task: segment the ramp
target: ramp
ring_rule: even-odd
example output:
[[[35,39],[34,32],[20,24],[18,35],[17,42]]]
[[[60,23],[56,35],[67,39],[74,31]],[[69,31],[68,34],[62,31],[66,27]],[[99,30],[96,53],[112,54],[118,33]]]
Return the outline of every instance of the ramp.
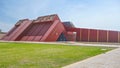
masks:
[[[21,34],[31,23],[31,21],[27,19],[22,20],[18,21],[12,29],[7,33],[3,39],[3,40],[14,41],[18,38]]]

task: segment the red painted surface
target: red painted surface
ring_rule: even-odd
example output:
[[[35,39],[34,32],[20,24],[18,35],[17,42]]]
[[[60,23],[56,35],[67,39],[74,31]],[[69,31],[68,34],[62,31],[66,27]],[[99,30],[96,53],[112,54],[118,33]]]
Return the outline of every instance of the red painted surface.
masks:
[[[59,37],[59,33],[54,33],[53,30],[56,29],[57,30],[60,26],[58,28],[59,22],[61,24],[60,20],[57,15],[55,15],[52,22],[53,23],[47,31],[47,33],[46,31],[44,35],[43,33],[43,36],[40,41],[54,41],[58,38],[56,37]],[[54,35],[53,36],[52,35],[53,32]],[[51,39],[51,36],[53,37]],[[57,26],[57,27],[56,28],[56,26]],[[61,28],[61,30],[62,30],[62,29]],[[60,32],[60,34],[61,34],[61,33]],[[52,40],[49,40],[50,39]]]
[[[15,41],[20,34],[31,24],[30,22],[32,21],[27,20],[23,20],[22,23],[21,23],[18,25],[17,26],[16,30],[15,28],[14,31],[9,35],[7,40],[14,41]]]
[[[118,32],[118,43],[120,43],[120,32]]]
[[[106,30],[102,30],[88,29],[78,28],[72,27],[68,27],[62,23],[61,22],[58,16],[56,15],[50,15],[46,16],[43,16],[39,17],[35,20],[31,21],[27,19],[21,20],[15,24],[15,25],[6,35],[3,39],[3,40],[14,41],[39,41],[37,42],[45,41],[43,42],[49,41],[47,42],[53,41],[57,41],[58,37],[62,34],[60,33],[64,33],[64,34],[68,41],[77,41],[94,42],[120,42],[120,32],[116,31],[109,31],[109,32]]]
[[[85,41],[88,42],[88,29],[81,29],[81,41]]]
[[[76,33],[77,33],[76,37],[76,41],[81,41],[80,38],[80,31],[82,31],[78,28]]]
[[[14,26],[2,39],[7,40],[8,40],[9,36],[17,29],[17,26]]]
[[[28,28],[32,21],[23,21],[23,23],[21,24],[19,29],[16,29],[16,33],[15,34],[12,38],[11,40],[14,41],[15,40],[16,42],[17,39],[22,33],[26,28]]]
[[[21,40],[28,41],[40,41],[43,36],[52,24],[53,23],[47,22],[43,23],[37,23],[33,24],[33,26],[27,31],[26,36],[25,34]]]
[[[35,21],[33,21],[32,26],[28,26],[30,27],[24,31],[28,31],[27,32],[23,32],[23,35],[20,40],[23,41],[53,41],[57,40],[57,39],[62,32],[65,31],[65,30],[62,23],[60,21],[58,17],[59,16],[54,15],[56,16],[52,16],[54,17],[50,20],[46,20],[49,19],[50,16],[46,16],[40,17]]]
[[[109,31],[109,37],[108,35],[109,39],[108,42],[118,42],[118,32],[114,31]]]
[[[80,28],[69,28],[65,27],[65,28],[67,32],[65,33],[67,33],[66,36],[67,40],[70,41],[80,41]]]
[[[73,32],[67,32],[67,36],[66,37],[68,41],[75,41],[76,39],[76,38]]]
[[[43,27],[47,24],[41,23],[39,25],[38,32],[36,32],[36,34],[33,40],[34,41],[39,41],[42,37],[41,32],[42,34]]]
[[[97,42],[97,30],[90,29],[89,41],[92,42]]]
[[[41,29],[41,33],[37,33],[39,34],[37,35],[42,37],[38,40],[39,42],[48,30],[52,24],[53,23],[46,23],[46,25],[43,25],[45,26]]]
[[[107,42],[107,31],[103,30],[99,30],[99,40],[97,41],[102,42]]]
[[[52,41],[57,40],[60,34],[65,31],[65,27],[64,29],[62,22],[61,24],[59,20],[56,20],[52,26],[51,26],[49,30],[48,28],[48,31],[45,35],[44,37],[46,37],[45,41]],[[43,37],[43,39],[44,39],[44,38]]]

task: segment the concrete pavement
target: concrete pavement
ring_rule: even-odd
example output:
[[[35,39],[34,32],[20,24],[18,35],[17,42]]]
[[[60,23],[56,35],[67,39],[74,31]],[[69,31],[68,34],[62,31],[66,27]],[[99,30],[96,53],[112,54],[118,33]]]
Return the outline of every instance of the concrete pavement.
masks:
[[[120,68],[120,48],[116,48],[118,49],[115,49],[104,54],[98,55],[94,57],[90,58],[87,59],[82,61],[71,64],[61,68]]]
[[[67,45],[71,45],[76,46],[74,45],[81,46],[94,46],[107,47],[120,47],[120,43],[104,43],[100,42],[102,43],[98,42],[100,43],[95,42],[97,43],[93,42],[94,43],[90,42],[91,43],[85,42],[40,42],[26,41],[6,41],[0,40],[0,42],[8,42],[21,43],[30,43],[43,44],[58,44]]]

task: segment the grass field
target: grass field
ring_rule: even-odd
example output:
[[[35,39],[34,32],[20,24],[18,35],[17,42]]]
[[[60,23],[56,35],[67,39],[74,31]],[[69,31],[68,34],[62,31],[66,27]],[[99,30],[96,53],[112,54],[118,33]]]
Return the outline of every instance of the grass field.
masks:
[[[114,48],[99,47],[95,47],[79,46],[64,45],[54,44],[55,45],[51,44],[38,44],[22,43],[0,43],[0,68],[61,68],[61,67],[78,61],[94,56],[98,54],[105,53],[105,52],[110,50]]]

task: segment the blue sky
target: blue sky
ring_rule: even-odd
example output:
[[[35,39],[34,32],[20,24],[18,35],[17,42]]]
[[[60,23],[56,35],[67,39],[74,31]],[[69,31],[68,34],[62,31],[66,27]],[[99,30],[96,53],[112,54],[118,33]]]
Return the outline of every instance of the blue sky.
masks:
[[[116,30],[120,31],[120,0],[0,0],[0,29],[2,29],[4,31],[9,31],[14,25],[18,20],[27,18],[31,19],[35,19],[40,16],[54,14],[58,14],[62,22],[63,21],[69,21],[73,22],[73,24],[77,27],[84,28],[101,29],[112,30]]]

